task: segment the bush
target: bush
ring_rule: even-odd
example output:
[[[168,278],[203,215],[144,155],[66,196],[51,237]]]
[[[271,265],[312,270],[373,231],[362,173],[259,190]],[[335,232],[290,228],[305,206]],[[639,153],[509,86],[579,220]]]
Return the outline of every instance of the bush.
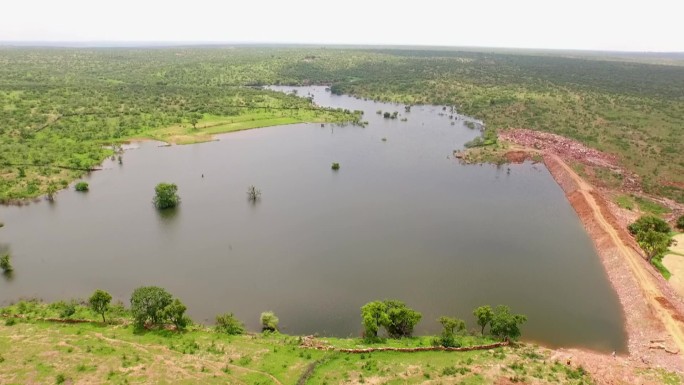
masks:
[[[82,182],[78,182],[75,186],[75,190],[81,192],[85,192],[89,191],[89,186],[87,182],[81,181]]]
[[[262,331],[269,331],[274,332],[278,330],[279,318],[271,311],[261,313],[260,320],[262,327]]]
[[[225,314],[216,316],[216,327],[215,327],[217,331],[231,335],[239,335],[245,332],[244,324],[235,317],[233,313],[227,313]]]
[[[153,199],[153,203],[157,209],[166,209],[176,207],[180,202],[180,198],[177,193],[178,188],[175,184],[165,183],[159,183],[155,188],[155,196]]]
[[[629,230],[631,234],[636,235],[639,233],[644,233],[650,230],[666,234],[668,234],[671,230],[669,226],[665,221],[660,218],[653,216],[647,215],[639,218],[633,223],[628,226],[628,230]]]
[[[340,164],[336,162],[333,162],[331,168],[333,170],[339,170],[340,168]]]
[[[76,305],[73,301],[69,301],[71,302],[65,303],[63,302],[61,305],[60,318],[69,318],[76,313]]]
[[[676,222],[676,226],[679,230],[684,231],[684,215],[683,215],[679,217]]]

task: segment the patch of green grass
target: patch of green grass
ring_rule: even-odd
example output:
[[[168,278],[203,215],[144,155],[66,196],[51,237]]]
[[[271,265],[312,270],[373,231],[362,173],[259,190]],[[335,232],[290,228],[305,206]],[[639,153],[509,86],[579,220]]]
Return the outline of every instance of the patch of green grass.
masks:
[[[656,215],[660,215],[665,214],[672,211],[658,203],[646,198],[634,195],[632,197],[639,207],[641,211],[652,214]]]
[[[615,199],[615,203],[621,208],[629,210],[633,210],[635,206],[635,203],[633,198],[627,195],[618,195]]]

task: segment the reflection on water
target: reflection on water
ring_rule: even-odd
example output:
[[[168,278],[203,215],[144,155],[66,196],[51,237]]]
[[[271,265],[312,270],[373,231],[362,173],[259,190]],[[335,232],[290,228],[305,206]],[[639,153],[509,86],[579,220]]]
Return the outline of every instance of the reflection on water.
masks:
[[[220,141],[188,146],[159,147],[159,143],[143,142],[126,151],[124,165],[109,160],[87,179],[91,190],[85,195],[67,189],[57,194],[54,206],[44,202],[22,207],[1,207],[0,216],[7,226],[0,230],[0,241],[11,245],[16,279],[0,281],[0,303],[33,296],[51,300],[87,296],[98,287],[127,302],[134,287],[158,284],[186,302],[191,316],[198,322],[212,322],[216,314],[233,312],[253,330],[257,330],[259,313],[271,309],[279,316],[284,332],[359,335],[361,330],[360,307],[370,300],[389,298],[401,299],[424,314],[417,333],[439,332],[438,316],[449,315],[466,319],[473,328],[472,308],[484,304],[505,304],[530,318],[523,331],[526,338],[554,345],[589,347],[606,351],[625,351],[625,338],[620,306],[580,221],[543,165],[462,166],[451,155],[479,132],[464,126],[465,117],[454,117],[435,106],[415,106],[407,113],[403,106],[332,95],[320,87],[300,88],[299,95],[311,94],[319,104],[364,110],[368,127],[301,124],[240,132],[221,136]],[[176,210],[158,212],[151,203],[155,184],[163,181],[177,183],[182,203]],[[264,196],[255,204],[250,203],[245,194],[251,184],[262,190]],[[384,119],[377,111],[398,112],[398,119]],[[341,163],[338,172],[331,170],[332,161]]]

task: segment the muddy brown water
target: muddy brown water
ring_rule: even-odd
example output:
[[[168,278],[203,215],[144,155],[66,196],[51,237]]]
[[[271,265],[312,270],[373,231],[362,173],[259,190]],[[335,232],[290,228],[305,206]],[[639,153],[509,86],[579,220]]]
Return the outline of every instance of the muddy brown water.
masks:
[[[0,302],[6,304],[20,298],[38,297],[47,301],[85,297],[98,287],[126,302],[135,287],[158,284],[183,300],[196,321],[210,324],[217,313],[233,312],[255,331],[261,311],[272,310],[280,317],[283,332],[357,337],[362,331],[359,308],[369,300],[398,298],[424,314],[416,333],[437,333],[439,315],[459,316],[476,329],[471,309],[482,304],[505,304],[530,318],[523,328],[524,338],[553,346],[583,347],[605,351],[626,351],[621,308],[589,239],[571,205],[543,165],[529,163],[499,167],[489,165],[461,166],[451,154],[479,132],[464,126],[464,116],[453,119],[439,106],[415,106],[406,114],[403,106],[332,95],[322,87],[298,88],[298,95],[312,95],[318,104],[364,111],[368,127],[303,124],[258,129],[219,136],[217,141],[195,145],[166,147],[154,142],[139,143],[125,152],[122,166],[109,161],[87,178],[91,192],[60,191],[52,205],[45,201],[22,207],[0,207],[0,246],[11,251],[15,272],[12,279],[0,279]],[[155,184],[164,181],[178,183],[182,204],[178,209],[160,213],[151,204]],[[245,191],[252,184],[263,191],[257,204],[249,204]],[[399,119],[385,119],[375,111],[399,111]],[[341,163],[340,171],[331,170],[332,161]]]

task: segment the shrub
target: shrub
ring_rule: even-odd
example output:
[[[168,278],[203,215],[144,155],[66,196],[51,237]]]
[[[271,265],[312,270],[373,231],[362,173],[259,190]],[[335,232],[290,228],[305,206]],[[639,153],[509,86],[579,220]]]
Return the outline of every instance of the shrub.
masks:
[[[75,302],[71,301],[66,303],[63,302],[61,305],[60,318],[68,318],[75,314],[76,310],[76,306]]]
[[[82,182],[78,182],[75,186],[75,190],[81,192],[85,192],[89,191],[89,186],[87,182],[81,181]]]
[[[225,314],[216,316],[216,327],[215,327],[217,331],[231,335],[239,335],[245,332],[244,324],[235,317],[233,313],[227,313]]]
[[[339,170],[340,168],[340,164],[336,162],[333,162],[331,168],[333,170]]]
[[[262,331],[269,331],[274,332],[278,330],[279,318],[271,311],[267,311],[262,313],[260,317],[260,321],[262,326]]]
[[[676,222],[676,226],[679,230],[684,231],[684,215],[683,215],[679,217]]]
[[[153,198],[153,202],[156,208],[161,210],[176,207],[180,202],[180,198],[177,193],[178,188],[175,184],[165,183],[159,183],[155,188],[155,197]]]

